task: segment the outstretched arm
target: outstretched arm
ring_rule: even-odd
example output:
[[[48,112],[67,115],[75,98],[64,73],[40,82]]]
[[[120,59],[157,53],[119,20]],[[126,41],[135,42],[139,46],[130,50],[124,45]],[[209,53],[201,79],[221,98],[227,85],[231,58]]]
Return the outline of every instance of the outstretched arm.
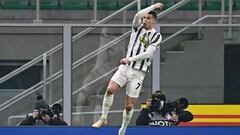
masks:
[[[162,9],[163,8],[163,4],[161,3],[156,3],[146,8],[139,11],[134,17],[132,24],[133,28],[135,28],[141,25],[141,19],[147,14],[151,11],[155,9]]]

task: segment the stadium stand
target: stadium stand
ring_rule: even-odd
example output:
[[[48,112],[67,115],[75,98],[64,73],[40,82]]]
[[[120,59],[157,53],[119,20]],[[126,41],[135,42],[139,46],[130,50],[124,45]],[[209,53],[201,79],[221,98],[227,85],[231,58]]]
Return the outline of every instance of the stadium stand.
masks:
[[[89,1],[85,1],[71,0],[72,1],[66,0],[60,0],[60,9],[65,10],[85,10],[90,9],[90,5]]]
[[[28,9],[31,5],[30,1],[28,0],[20,0],[22,1],[16,0],[1,0],[0,3],[0,8],[3,9],[20,9],[24,10]]]
[[[191,1],[179,8],[179,10],[198,10],[199,4],[198,6],[198,1]],[[171,4],[170,6],[172,6]]]
[[[57,10],[55,9],[62,10],[92,10],[94,6],[93,1],[87,0],[82,1],[76,0],[41,0],[40,3],[40,9],[45,10]],[[34,9],[36,8],[36,4],[35,0],[20,0],[22,1],[16,0],[1,0],[0,3],[0,9],[24,10],[29,9]],[[123,7],[129,3],[133,1],[130,0],[101,0],[97,2],[97,9],[100,10],[115,10],[119,9]],[[221,10],[221,1],[219,0],[214,1],[210,0],[203,0],[203,10]],[[198,0],[193,0],[182,7],[177,10],[198,10]],[[166,9],[172,6],[178,2],[177,0],[164,0],[161,2],[165,3],[165,9]],[[233,10],[239,10],[240,8],[240,1],[238,0],[233,0]],[[145,8],[146,6],[150,5],[150,2],[146,0],[147,1],[143,0],[142,3],[141,8]],[[225,1],[225,7],[226,11],[229,8],[228,1]],[[135,6],[130,9],[132,10],[136,10],[138,6]]]
[[[51,10],[58,9],[59,8],[59,4],[58,0],[40,0],[40,9],[46,10],[45,9]],[[34,1],[36,0],[31,0],[32,2],[31,1],[32,5],[34,5],[35,8],[36,4]]]

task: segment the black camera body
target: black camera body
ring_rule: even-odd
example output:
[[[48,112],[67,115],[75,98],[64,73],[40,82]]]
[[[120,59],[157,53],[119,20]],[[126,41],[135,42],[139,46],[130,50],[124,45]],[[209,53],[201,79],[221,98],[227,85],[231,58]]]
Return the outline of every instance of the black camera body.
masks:
[[[36,97],[37,101],[35,103],[35,109],[38,110],[39,115],[39,119],[40,119],[45,116],[47,115],[51,118],[55,116],[55,114],[58,118],[62,110],[62,106],[59,104],[55,104],[51,107],[49,107],[48,103],[43,99],[42,95],[38,93]]]
[[[55,104],[50,108],[46,108],[48,109],[44,108],[46,109],[42,108],[38,109],[39,115],[40,120],[41,118],[47,115],[51,118],[55,116],[58,118],[59,118],[59,116],[62,110],[62,106],[59,104]]]
[[[180,113],[181,112],[188,107],[188,100],[185,98],[181,98],[172,102],[166,102],[163,109],[164,110],[169,112],[170,111],[176,111],[176,113]]]
[[[157,99],[152,99],[150,109],[151,112],[160,112],[163,108],[166,101],[161,100]]]
[[[156,111],[161,111],[161,109],[162,109],[164,104],[166,101],[166,97],[163,91],[155,91],[152,96],[151,99],[152,99],[150,109],[151,112]]]
[[[159,99],[152,99],[150,110],[151,111],[162,112],[160,113],[165,114],[169,112],[176,111],[174,112],[179,113],[181,112],[188,107],[188,100],[185,98],[180,98],[180,99],[173,101],[173,102],[161,100]]]
[[[185,109],[187,108],[189,103],[187,99],[185,98],[180,98],[172,102],[171,101],[167,101],[165,96],[164,92],[160,91],[155,91],[152,96],[151,99],[152,99],[151,104],[149,108],[149,112],[152,114],[157,114],[154,112],[156,112],[164,117],[167,113],[172,114],[176,114],[178,117],[178,122],[187,122],[192,120],[193,118],[193,114]]]
[[[49,117],[53,117],[54,116],[52,112],[52,110],[48,109],[42,109],[42,108],[37,111],[39,112],[38,119],[42,119],[43,116],[44,118],[47,114]]]
[[[62,106],[59,104],[55,104],[51,107],[50,108],[48,104],[39,93],[38,95],[37,93],[37,99],[35,103],[34,110],[32,114],[27,114],[26,118],[19,124],[20,126],[23,125],[69,125],[63,120],[59,118],[60,114],[62,111]]]

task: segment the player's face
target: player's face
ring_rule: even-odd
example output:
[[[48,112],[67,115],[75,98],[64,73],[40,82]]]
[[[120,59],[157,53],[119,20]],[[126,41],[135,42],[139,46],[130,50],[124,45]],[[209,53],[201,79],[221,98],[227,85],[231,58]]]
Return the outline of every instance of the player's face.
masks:
[[[143,24],[144,28],[148,30],[148,29],[152,29],[154,26],[154,25],[156,22],[152,15],[151,14],[147,14],[147,15],[143,17]]]

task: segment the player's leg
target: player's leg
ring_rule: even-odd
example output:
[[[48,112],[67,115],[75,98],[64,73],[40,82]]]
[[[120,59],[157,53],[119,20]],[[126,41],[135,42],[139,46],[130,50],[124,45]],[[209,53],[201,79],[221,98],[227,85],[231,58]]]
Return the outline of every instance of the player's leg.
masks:
[[[104,98],[103,103],[102,114],[101,119],[105,119],[106,121],[108,113],[111,106],[113,102],[114,93],[118,91],[121,87],[116,82],[111,80],[107,88]]]
[[[83,83],[83,87],[85,87],[77,96],[77,105],[76,110],[77,112],[81,112],[83,107],[80,106],[87,105],[89,102],[90,104],[90,95],[94,95],[99,93],[101,91],[106,90],[108,84],[106,83],[110,80],[111,76],[108,76],[101,79],[93,83],[92,82],[96,79],[100,77],[101,75],[98,70],[94,68],[88,75],[84,80]],[[89,123],[89,119],[88,119],[83,115],[79,115],[79,120],[81,123],[81,125],[85,125],[83,124],[88,121]],[[99,102],[98,104],[98,101],[95,107],[95,111],[100,111],[102,107],[102,103]],[[94,114],[93,118],[94,116],[93,122],[95,122],[99,119],[101,115],[97,114]]]
[[[126,84],[127,80],[127,78],[124,71],[126,69],[122,66],[120,66],[118,70],[113,76],[111,80],[108,85],[107,89],[104,96],[102,108],[102,114],[100,120],[93,124],[92,127],[98,128],[106,124],[107,122],[107,116],[110,108],[113,102],[113,99],[114,93],[118,91],[122,86]]]
[[[133,112],[133,107],[137,99],[138,98],[142,87],[142,83],[145,75],[143,72],[135,70],[131,70],[131,73],[129,75],[129,81],[127,85],[126,90],[127,97],[125,105],[125,109],[123,113],[123,118],[121,128],[119,130],[119,135],[124,135],[126,131],[126,129],[131,120]]]
[[[120,89],[120,86],[115,82],[111,80],[112,81],[110,81],[105,94],[104,96],[102,108],[102,114],[100,120],[99,120],[95,123],[91,126],[97,128],[98,128],[107,124],[107,116],[111,106],[113,102],[114,93]]]
[[[130,122],[132,117],[133,111],[133,107],[136,101],[136,98],[134,98],[127,96],[127,98],[125,102],[125,108],[123,112],[123,116],[121,128],[120,127],[118,135],[125,135],[126,129]]]

